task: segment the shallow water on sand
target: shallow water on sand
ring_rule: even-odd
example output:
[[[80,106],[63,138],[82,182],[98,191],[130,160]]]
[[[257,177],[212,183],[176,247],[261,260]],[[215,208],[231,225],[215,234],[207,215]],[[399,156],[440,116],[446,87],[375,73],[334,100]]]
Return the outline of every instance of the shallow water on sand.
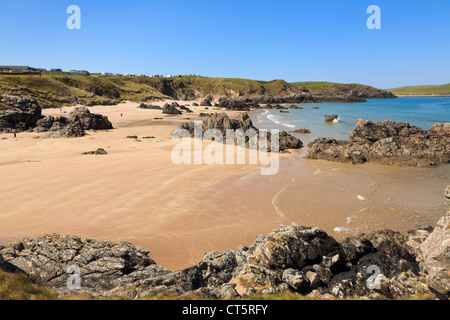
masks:
[[[447,210],[443,195],[444,187],[450,184],[450,164],[433,167],[405,167],[376,165],[372,164],[356,165],[336,163],[319,160],[305,160],[306,147],[300,153],[289,158],[286,169],[280,173],[285,183],[274,197],[272,203],[276,211],[287,224],[318,226],[338,239],[355,233],[366,232],[382,228],[388,228],[400,231],[405,231],[421,225],[429,224],[434,225]],[[309,135],[297,135],[305,144],[321,136],[328,136],[340,139],[347,139],[349,132],[356,126],[347,122],[328,125],[324,123],[324,116],[310,116],[313,111],[326,110],[325,114],[335,113],[346,114],[343,109],[351,109],[353,119],[365,118],[366,110],[359,113],[354,104],[319,104],[320,110],[312,110],[313,104],[303,104],[304,110],[290,110],[290,114],[278,115],[278,110],[251,112],[251,117],[256,127],[266,129],[294,130],[296,128],[307,128],[314,132]],[[430,123],[441,122],[447,111],[442,111],[442,99],[436,101],[436,110],[431,110],[420,122],[424,128],[429,129]],[[391,120],[387,111],[393,100],[387,99],[383,108],[384,118],[374,117],[374,121]],[[414,114],[404,111],[403,121],[414,123]],[[401,110],[396,109],[391,119],[399,121]],[[368,105],[369,110],[374,105],[382,106],[383,100],[377,100]],[[301,119],[303,111],[307,120]],[[400,100],[401,104],[408,102],[411,98],[407,101]],[[419,99],[416,104],[425,102]],[[427,107],[432,108],[428,102]],[[436,118],[430,117],[434,114]]]

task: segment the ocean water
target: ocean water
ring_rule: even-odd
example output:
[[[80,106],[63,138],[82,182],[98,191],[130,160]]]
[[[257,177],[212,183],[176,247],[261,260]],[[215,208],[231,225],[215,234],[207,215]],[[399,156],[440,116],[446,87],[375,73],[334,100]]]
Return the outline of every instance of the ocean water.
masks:
[[[387,166],[371,164],[355,165],[304,159],[307,149],[307,147],[282,162],[283,168],[273,181],[283,181],[282,186],[271,201],[276,212],[282,219],[283,224],[317,226],[338,238],[361,232],[368,232],[383,228],[405,231],[426,224],[432,225],[448,211],[443,195],[445,186],[450,185],[450,164],[444,164],[434,167],[409,167]],[[374,122],[386,120],[409,123],[428,130],[437,122],[450,122],[450,97],[409,98],[370,100],[366,103],[341,103],[297,104],[305,109],[300,110],[290,109],[288,113],[281,113],[277,110],[262,110],[249,113],[255,126],[262,129],[278,129],[288,131],[303,128],[311,130],[311,134],[296,134],[305,144],[319,137],[331,137],[337,139],[347,139],[357,119],[370,120]],[[325,124],[324,115],[338,114],[339,122]],[[268,180],[259,183],[274,183]]]
[[[422,128],[428,130],[437,122],[450,122],[450,97],[405,97],[407,98],[389,99],[372,99],[365,103],[329,103],[307,104],[298,104],[296,105],[305,108],[300,110],[290,109],[288,113],[280,113],[279,110],[268,110],[260,112],[255,115],[262,128],[277,128],[283,130],[290,131],[295,129],[304,128],[311,130],[312,134],[305,138],[309,141],[318,137],[331,137],[337,139],[347,139],[351,130],[355,128],[355,121],[359,119],[368,120],[375,122],[385,120],[391,120],[399,122],[407,122]],[[337,114],[339,117],[339,122],[331,123],[325,123],[323,116]],[[312,109],[319,106],[318,110]]]

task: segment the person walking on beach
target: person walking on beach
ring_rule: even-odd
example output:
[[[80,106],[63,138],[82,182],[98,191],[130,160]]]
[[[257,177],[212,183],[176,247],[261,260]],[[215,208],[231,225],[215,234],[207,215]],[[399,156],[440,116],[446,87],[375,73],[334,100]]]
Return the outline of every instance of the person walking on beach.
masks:
[[[15,128],[13,131],[14,135],[14,139],[15,138],[17,137],[17,133]]]

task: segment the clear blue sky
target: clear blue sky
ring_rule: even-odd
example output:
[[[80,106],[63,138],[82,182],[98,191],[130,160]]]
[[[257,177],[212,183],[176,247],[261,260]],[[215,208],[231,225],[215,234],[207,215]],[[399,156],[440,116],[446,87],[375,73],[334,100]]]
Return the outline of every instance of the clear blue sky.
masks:
[[[409,85],[450,83],[450,0],[444,0],[276,0],[238,0],[178,1],[130,0],[126,1],[108,0],[0,0],[0,65],[27,65],[46,68],[86,69],[92,72],[139,73],[154,74],[198,74],[206,76],[250,78],[260,80],[284,79],[288,81],[327,81],[368,84],[381,88],[388,88]],[[369,30],[366,26],[368,5],[378,5],[382,12],[382,30]],[[81,9],[81,30],[69,30],[66,26],[68,5],[77,4]]]

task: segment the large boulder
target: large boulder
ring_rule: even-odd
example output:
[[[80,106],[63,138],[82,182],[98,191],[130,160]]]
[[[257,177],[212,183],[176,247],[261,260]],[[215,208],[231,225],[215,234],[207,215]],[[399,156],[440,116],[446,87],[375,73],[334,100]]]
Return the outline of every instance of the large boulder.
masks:
[[[33,127],[37,121],[41,118],[42,113],[38,103],[34,98],[27,96],[16,96],[0,94],[0,132],[12,132],[14,129],[19,132],[27,130]]]
[[[98,114],[92,114],[87,107],[77,107],[70,113],[69,120],[72,124],[78,122],[84,130],[101,130],[114,129],[111,123],[106,116]]]
[[[140,278],[162,273],[169,273],[169,271],[157,266],[153,260],[148,256],[149,251],[139,247],[135,247],[126,242],[115,243],[90,240],[83,241],[79,238],[74,236],[61,236],[53,234],[40,237],[36,239],[25,239],[0,250],[0,268],[27,274],[34,283],[51,287],[61,294],[65,294],[73,292],[67,285],[75,270],[79,270],[81,286],[76,292],[83,292],[98,293],[112,289],[119,284],[131,283]]]
[[[427,278],[427,285],[433,290],[439,294],[450,298],[450,211],[445,216],[440,219],[434,230],[421,245],[420,248],[422,252],[424,261],[424,267],[428,273]]]
[[[181,111],[177,109],[178,104],[176,103],[172,103],[174,104],[170,105],[166,103],[163,107],[163,113],[166,114],[177,115],[181,115],[182,113]]]
[[[325,122],[329,123],[334,122],[337,120],[339,120],[339,116],[336,114],[332,114],[334,115],[325,115]]]

